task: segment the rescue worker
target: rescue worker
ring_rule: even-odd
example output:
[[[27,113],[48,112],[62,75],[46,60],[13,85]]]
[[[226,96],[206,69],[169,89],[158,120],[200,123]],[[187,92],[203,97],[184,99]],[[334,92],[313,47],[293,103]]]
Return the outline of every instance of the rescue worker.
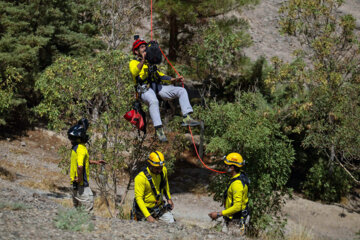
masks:
[[[94,202],[93,192],[91,190],[89,186],[89,164],[105,164],[105,161],[101,160],[97,161],[93,160],[89,160],[89,156],[88,151],[85,145],[89,138],[86,132],[89,124],[87,119],[83,118],[84,119],[79,120],[78,124],[72,127],[68,131],[68,137],[71,142],[72,146],[71,154],[70,173],[71,183],[73,187],[73,191],[72,196],[74,207],[78,207],[82,206],[86,212],[91,212],[93,208]]]
[[[135,187],[134,185],[135,197],[132,212],[132,219],[139,221],[146,220],[149,222],[154,222],[158,220],[168,223],[174,223],[174,218],[170,210],[174,209],[174,204],[171,198],[166,167],[165,166],[164,155],[158,151],[150,152],[148,159],[148,167],[139,173],[135,178]],[[166,199],[167,203],[166,205],[163,199],[164,195]]]
[[[194,120],[190,115],[193,111],[193,109],[190,103],[187,92],[185,88],[172,85],[176,82],[183,82],[184,80],[183,76],[176,78],[172,78],[157,70],[156,71],[160,79],[150,79],[151,74],[149,72],[153,66],[147,64],[146,57],[146,46],[147,44],[144,40],[136,39],[133,44],[132,50],[137,59],[130,60],[129,67],[130,71],[137,90],[137,96],[140,95],[140,97],[149,107],[150,116],[154,125],[158,139],[162,142],[167,141],[163,128],[159,108],[159,102],[157,95],[161,97],[164,100],[169,100],[178,98],[183,117],[182,126],[196,126],[200,124],[199,122]]]
[[[224,160],[226,171],[231,177],[229,182],[227,188],[224,193],[224,202],[225,210],[220,211],[216,212],[212,212],[208,214],[211,219],[215,220],[222,216],[225,221],[223,232],[228,232],[235,235],[245,235],[245,225],[247,225],[249,221],[248,199],[248,187],[250,182],[247,176],[241,169],[245,164],[245,161],[240,154],[235,152],[227,155]]]

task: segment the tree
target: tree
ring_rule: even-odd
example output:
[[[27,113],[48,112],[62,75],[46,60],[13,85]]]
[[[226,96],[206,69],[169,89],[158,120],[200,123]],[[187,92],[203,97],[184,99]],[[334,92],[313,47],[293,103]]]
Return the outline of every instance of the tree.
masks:
[[[219,103],[211,102],[209,109],[201,110],[199,114],[206,124],[205,134],[208,141],[206,151],[219,156],[223,156],[231,152],[238,152],[242,155],[246,162],[245,170],[249,177],[251,182],[249,188],[249,203],[252,214],[251,226],[254,234],[256,234],[268,227],[274,219],[280,223],[281,219],[274,218],[271,216],[279,216],[282,200],[281,196],[287,192],[286,184],[290,175],[290,167],[294,159],[294,151],[292,147],[291,142],[281,131],[277,112],[266,101],[260,93],[240,93],[234,103]],[[214,199],[222,202],[222,194],[226,186],[226,178],[222,175],[218,175],[210,185],[210,190],[215,192]]]
[[[156,17],[156,29],[159,28],[164,31],[159,31],[159,35],[168,42],[169,54],[168,56],[170,60],[175,61],[179,55],[185,55],[186,51],[181,51],[182,47],[195,40],[194,35],[199,27],[206,25],[209,19],[217,17],[235,9],[239,9],[240,7],[251,3],[255,4],[258,1],[240,0],[229,0],[217,1],[213,0],[199,1],[162,0],[154,2],[154,11],[158,14]],[[164,35],[168,32],[168,36]]]
[[[137,26],[141,24],[141,20],[143,19],[144,15],[144,0],[129,1],[123,0],[101,0],[99,6],[99,11],[98,15],[99,21],[99,26],[102,40],[107,44],[107,50],[115,50],[122,46],[120,45],[128,42],[129,37],[133,32]]]
[[[288,64],[274,59],[274,70],[266,81],[274,94],[276,103],[280,105],[281,110],[288,122],[295,122],[294,126],[290,128],[292,132],[300,134],[304,131],[304,136],[302,141],[303,147],[316,149],[319,154],[327,159],[326,165],[320,162],[317,166],[327,166],[327,173],[325,178],[329,181],[334,177],[335,166],[342,168],[355,183],[359,184],[359,157],[358,146],[360,142],[359,134],[358,121],[353,121],[359,117],[359,106],[360,52],[359,38],[354,34],[355,20],[350,14],[341,16],[336,12],[342,1],[333,0],[317,1],[308,0],[304,1],[289,0],[280,10],[282,17],[280,22],[283,32],[298,36],[305,48],[294,53],[299,57],[295,62]],[[342,190],[338,188],[334,198],[328,200],[338,200]],[[307,60],[303,60],[306,55]]]
[[[94,37],[98,32],[92,14],[96,1],[91,0],[71,1],[42,1],[38,0],[34,1],[9,1],[1,0],[0,5],[0,78],[1,82],[7,81],[12,78],[8,74],[8,69],[14,69],[21,78],[21,80],[12,83],[15,98],[22,102],[26,102],[24,109],[33,107],[38,103],[40,96],[34,90],[34,82],[40,72],[49,65],[57,58],[59,54],[76,55],[84,55],[93,53],[93,48],[102,48],[101,42]],[[8,113],[14,113],[15,109],[9,109]]]

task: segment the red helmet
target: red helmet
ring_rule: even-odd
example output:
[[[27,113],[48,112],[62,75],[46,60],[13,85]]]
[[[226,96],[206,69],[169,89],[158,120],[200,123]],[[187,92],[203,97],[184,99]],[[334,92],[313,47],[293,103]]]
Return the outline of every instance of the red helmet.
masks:
[[[143,44],[147,45],[147,44],[144,40],[138,39],[134,41],[132,49],[132,50],[135,55],[135,50]]]

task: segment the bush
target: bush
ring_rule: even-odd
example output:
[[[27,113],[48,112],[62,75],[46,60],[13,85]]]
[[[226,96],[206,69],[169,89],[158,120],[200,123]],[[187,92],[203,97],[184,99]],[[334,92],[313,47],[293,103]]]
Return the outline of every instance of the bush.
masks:
[[[199,110],[200,116],[206,124],[206,136],[209,141],[207,145],[207,151],[221,156],[233,152],[239,152],[246,161],[245,169],[251,181],[249,189],[249,203],[252,213],[252,228],[256,234],[260,230],[265,229],[274,219],[272,216],[279,212],[281,208],[281,196],[288,190],[285,186],[290,174],[290,167],[294,159],[294,151],[289,139],[281,132],[276,113],[267,103],[260,93],[244,93],[233,103],[228,103],[224,104],[214,103],[210,104],[210,109],[204,110]],[[215,192],[214,199],[218,201],[222,200],[222,193],[225,189],[227,177],[220,175],[215,177],[213,182],[210,186],[210,191]]]
[[[329,172],[329,167],[324,159],[319,159],[319,161],[310,169],[305,181],[303,185],[304,192],[307,197],[313,200],[319,199],[330,202],[339,201],[341,197],[345,195],[349,191],[351,187],[351,183],[349,178],[342,168],[335,166]]]
[[[73,209],[64,210],[59,212],[54,221],[55,221],[55,226],[60,229],[74,231],[92,231],[94,228],[94,224],[91,222],[89,214],[81,208],[77,209],[75,208],[71,208]]]

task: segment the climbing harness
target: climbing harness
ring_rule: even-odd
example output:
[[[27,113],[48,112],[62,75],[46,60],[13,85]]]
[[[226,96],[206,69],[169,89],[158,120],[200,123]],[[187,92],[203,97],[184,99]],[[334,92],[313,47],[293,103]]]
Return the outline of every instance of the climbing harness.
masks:
[[[164,192],[165,197],[168,201],[169,199],[165,188],[166,180],[165,182],[165,177],[163,171],[160,175],[161,177],[159,189],[159,192],[157,192],[156,188],[152,180],[152,178],[146,168],[142,171],[144,173],[146,177],[149,182],[156,199],[156,206],[152,208],[148,208],[149,211],[151,215],[155,218],[159,217],[165,213],[167,211],[171,210],[171,207],[167,204],[158,204],[162,202],[162,192]],[[137,203],[135,198],[134,197],[133,207],[131,211],[131,219],[139,221],[143,219],[144,217]]]

